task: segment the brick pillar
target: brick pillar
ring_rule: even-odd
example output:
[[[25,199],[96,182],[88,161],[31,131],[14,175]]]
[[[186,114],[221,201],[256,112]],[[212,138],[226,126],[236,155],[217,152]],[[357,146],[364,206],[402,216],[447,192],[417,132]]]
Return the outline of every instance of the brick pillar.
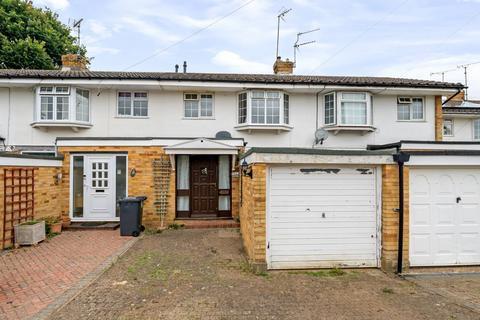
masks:
[[[399,214],[397,210],[399,207],[399,185],[398,164],[382,166],[382,250],[381,265],[383,270],[390,272],[396,271],[398,254],[398,228]],[[404,269],[408,268],[409,242],[409,168],[404,166],[404,238],[403,263]]]
[[[435,96],[435,140],[438,141],[442,141],[443,139],[443,118],[442,101],[442,97],[440,96]]]

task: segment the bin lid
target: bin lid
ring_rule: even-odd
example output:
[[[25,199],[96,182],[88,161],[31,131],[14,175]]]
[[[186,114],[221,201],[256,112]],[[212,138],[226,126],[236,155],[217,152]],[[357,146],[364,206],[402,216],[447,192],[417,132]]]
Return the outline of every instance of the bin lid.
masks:
[[[140,202],[146,200],[140,197],[127,197],[119,200],[117,201],[119,202]]]

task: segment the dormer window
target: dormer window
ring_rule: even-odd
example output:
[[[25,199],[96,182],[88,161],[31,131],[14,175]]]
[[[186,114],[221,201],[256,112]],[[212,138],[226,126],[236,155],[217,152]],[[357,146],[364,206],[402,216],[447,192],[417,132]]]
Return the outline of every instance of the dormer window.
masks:
[[[89,102],[90,98],[89,91],[81,88],[73,88],[69,86],[58,86],[53,85],[49,86],[41,86],[37,88],[36,103],[36,111],[35,120],[32,126],[37,127],[60,126],[77,127],[90,127],[90,115]]]
[[[268,129],[281,130],[290,130],[289,121],[289,95],[281,91],[251,90],[239,94],[238,99],[238,120],[239,126],[237,126],[237,130],[264,130]]]
[[[372,125],[372,96],[367,92],[332,92],[324,95],[324,119],[325,129],[332,131],[336,134],[340,131],[344,130],[368,132],[375,129]]]

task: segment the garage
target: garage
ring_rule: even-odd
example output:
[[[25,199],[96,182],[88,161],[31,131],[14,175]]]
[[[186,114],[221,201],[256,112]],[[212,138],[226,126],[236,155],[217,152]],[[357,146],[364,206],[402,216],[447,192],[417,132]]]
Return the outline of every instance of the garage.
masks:
[[[436,167],[424,168],[410,168],[410,244],[410,266],[436,266],[469,265],[480,264],[480,168],[470,167]]]
[[[379,177],[376,167],[335,165],[327,166],[291,166],[272,166],[268,168],[267,217],[267,264],[269,269],[349,267],[377,267],[379,251],[378,194]]]

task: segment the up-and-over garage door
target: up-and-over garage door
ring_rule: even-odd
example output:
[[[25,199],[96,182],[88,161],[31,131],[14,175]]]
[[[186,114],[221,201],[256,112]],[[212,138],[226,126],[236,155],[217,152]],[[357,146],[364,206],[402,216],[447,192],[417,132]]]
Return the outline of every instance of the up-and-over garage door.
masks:
[[[440,168],[410,168],[410,266],[430,266],[480,264],[480,168],[461,168],[444,167]]]
[[[288,167],[273,167],[269,168],[267,234],[267,259],[269,268],[274,269],[294,268],[343,267],[377,267],[377,177],[375,168],[363,167],[338,166],[332,167],[290,166]]]

